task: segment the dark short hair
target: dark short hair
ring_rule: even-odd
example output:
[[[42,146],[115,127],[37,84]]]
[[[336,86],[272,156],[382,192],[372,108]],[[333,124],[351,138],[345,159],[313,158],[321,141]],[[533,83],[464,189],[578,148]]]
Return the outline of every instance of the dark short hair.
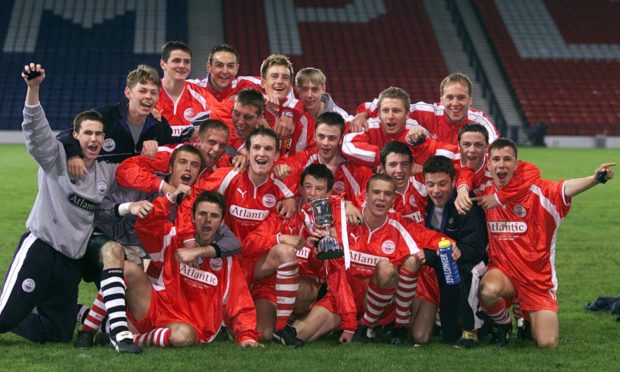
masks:
[[[396,184],[393,178],[383,173],[376,173],[369,178],[366,185],[366,191],[370,190],[370,186],[372,182],[379,181],[384,181],[390,183],[393,187],[395,191],[396,187]]]
[[[161,53],[161,59],[166,63],[170,57],[171,52],[175,50],[180,50],[187,53],[192,57],[192,52],[190,47],[186,44],[182,42],[178,41],[168,41],[162,46]]]
[[[98,121],[98,122],[102,123],[104,127],[105,132],[105,126],[104,117],[98,112],[94,110],[88,110],[79,113],[74,117],[73,122],[73,131],[79,132],[81,128],[81,124],[86,120]]]
[[[456,173],[453,162],[452,160],[444,156],[432,156],[424,163],[423,168],[423,174],[447,173],[450,177],[451,180],[454,180]]]
[[[221,210],[222,218],[224,218],[226,214],[226,204],[225,199],[221,193],[214,191],[202,191],[196,198],[192,207],[192,216],[195,216],[196,211],[199,204],[203,202],[208,202],[213,203],[219,206]]]
[[[200,123],[198,131],[201,136],[205,134],[208,130],[212,129],[221,130],[225,131],[228,136],[229,134],[229,130],[228,126],[221,121],[216,119],[206,119]]]
[[[206,166],[206,160],[202,152],[198,148],[193,145],[189,144],[183,144],[175,149],[172,154],[170,160],[169,165],[171,168],[174,164],[180,152],[185,152],[197,155],[200,159],[201,164],[200,169],[200,173]]]
[[[515,156],[516,159],[517,157],[517,147],[515,143],[511,140],[508,138],[504,137],[500,137],[495,140],[489,147],[489,151],[488,154],[490,158],[491,151],[495,149],[498,150],[507,147],[509,147],[513,149]]]
[[[327,189],[330,190],[332,189],[334,182],[334,178],[333,174],[329,168],[324,164],[311,164],[305,168],[302,173],[300,177],[300,186],[302,186],[306,176],[310,175],[311,176],[318,180],[327,180]]]
[[[245,146],[249,151],[251,147],[251,141],[253,137],[261,135],[273,138],[275,142],[276,153],[280,148],[280,144],[276,134],[271,128],[263,126],[259,126],[251,131],[246,139]]]
[[[239,52],[234,47],[230,45],[225,43],[221,43],[213,47],[210,51],[208,57],[208,64],[212,64],[214,54],[218,53],[219,52],[228,52],[234,54],[236,59],[236,64],[239,64],[239,58],[240,60]]]
[[[315,128],[319,128],[319,125],[323,124],[331,126],[338,126],[342,136],[345,131],[345,121],[343,117],[339,113],[333,112],[324,112],[316,119],[316,123]]]
[[[399,154],[407,156],[409,161],[413,163],[413,156],[409,146],[402,142],[398,141],[390,141],[385,144],[382,148],[380,152],[380,161],[383,167],[385,168],[387,156],[392,153]]]
[[[247,105],[252,106],[257,108],[257,115],[260,116],[264,111],[265,107],[264,98],[262,93],[255,89],[250,88],[246,88],[237,93],[235,98],[236,102],[243,105]]]
[[[485,143],[488,144],[489,138],[488,130],[482,125],[477,123],[469,123],[460,128],[458,135],[457,141],[460,142],[461,138],[464,133],[470,132],[474,132],[479,133],[483,135],[485,139]]]

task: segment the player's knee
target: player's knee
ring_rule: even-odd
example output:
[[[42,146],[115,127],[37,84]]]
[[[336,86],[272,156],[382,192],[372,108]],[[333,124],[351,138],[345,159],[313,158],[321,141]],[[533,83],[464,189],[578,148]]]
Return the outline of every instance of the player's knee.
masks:
[[[403,262],[402,267],[405,269],[410,272],[416,272],[420,269],[420,264],[418,260],[413,256],[410,256]]]
[[[479,289],[479,297],[483,304],[487,304],[496,300],[500,297],[501,290],[500,286],[492,281],[488,280],[487,281],[483,280],[480,284]]]
[[[260,334],[260,341],[263,342],[268,342],[272,340],[273,338],[273,329],[274,328],[263,325],[257,324],[257,330]]]
[[[560,341],[556,335],[542,335],[544,336],[540,336],[536,337],[536,341],[539,348],[551,349],[555,349]]]
[[[374,276],[376,280],[378,285],[382,287],[391,285],[396,283],[398,274],[396,267],[393,264],[386,260],[382,260],[377,263],[375,269]]]
[[[122,245],[118,243],[113,241],[109,241],[102,246],[101,251],[101,257],[104,268],[117,268],[121,267],[124,260],[124,249]]]
[[[174,347],[185,347],[192,346],[195,342],[195,332],[191,327],[187,326],[180,326],[171,331],[170,337],[170,344]]]
[[[296,261],[296,249],[292,246],[285,244],[278,244],[273,248],[277,258],[280,263],[284,263]]]
[[[427,332],[424,330],[414,328],[411,333],[413,341],[416,344],[427,344],[430,340],[431,336],[430,332]]]

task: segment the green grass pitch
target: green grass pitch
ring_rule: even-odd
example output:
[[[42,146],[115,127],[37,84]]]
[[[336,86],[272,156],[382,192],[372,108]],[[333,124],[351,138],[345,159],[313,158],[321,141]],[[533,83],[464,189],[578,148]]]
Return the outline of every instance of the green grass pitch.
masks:
[[[487,345],[485,340],[475,350],[458,350],[436,341],[426,347],[391,347],[383,344],[338,346],[335,336],[310,344],[299,350],[288,350],[276,344],[268,344],[264,350],[242,350],[229,341],[220,341],[183,350],[148,348],[142,356],[116,354],[111,348],[98,347],[88,350],[78,350],[69,345],[50,344],[38,345],[11,334],[0,334],[0,370],[142,370],[256,370],[260,371],[283,370],[346,370],[357,371],[386,370],[610,370],[617,368],[620,325],[611,314],[586,312],[583,305],[601,295],[620,296],[620,230],[618,226],[620,203],[620,178],[599,186],[574,199],[572,209],[560,229],[557,245],[556,267],[559,280],[560,326],[560,345],[556,351],[538,350],[533,343],[513,339],[507,348],[500,349]],[[0,151],[0,274],[3,278],[19,237],[25,230],[24,224],[37,192],[36,179],[37,166],[22,145],[1,145]],[[603,161],[620,161],[620,152],[615,150],[534,149],[520,149],[519,158],[538,164],[545,178],[557,180],[588,175]],[[83,285],[80,289],[80,301],[90,303],[95,292],[92,286]]]

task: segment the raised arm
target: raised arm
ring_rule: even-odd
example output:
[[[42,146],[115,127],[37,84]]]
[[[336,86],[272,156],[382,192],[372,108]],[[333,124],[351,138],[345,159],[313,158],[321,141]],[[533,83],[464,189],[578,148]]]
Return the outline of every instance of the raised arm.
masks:
[[[574,179],[570,179],[565,182],[564,191],[565,196],[571,198],[587,190],[600,183],[604,183],[613,178],[614,172],[609,168],[616,165],[616,163],[602,163],[596,170],[593,175],[587,177]]]

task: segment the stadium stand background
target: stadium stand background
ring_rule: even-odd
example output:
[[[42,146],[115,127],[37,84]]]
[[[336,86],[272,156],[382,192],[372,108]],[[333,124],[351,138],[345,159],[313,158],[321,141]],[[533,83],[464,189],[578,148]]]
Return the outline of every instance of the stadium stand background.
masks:
[[[42,100],[54,129],[67,128],[76,113],[87,108],[111,104],[121,99],[125,74],[140,63],[159,66],[159,47],[166,40],[186,40],[194,50],[193,77],[204,78],[204,64],[209,48],[223,40],[235,45],[241,53],[240,75],[258,75],[260,62],[270,53],[279,52],[290,55],[296,70],[308,66],[318,67],[326,73],[328,89],[339,105],[352,113],[359,102],[371,99],[387,86],[396,85],[408,91],[414,101],[437,101],[439,81],[450,72],[462,71],[475,78],[474,106],[490,113],[502,133],[526,143],[537,122],[546,123],[552,144],[579,146],[594,145],[594,135],[620,136],[620,27],[620,2],[611,0],[445,0],[237,0],[215,1],[185,0],[78,0],[74,1],[34,0],[0,0],[0,35],[5,35],[2,41],[0,81],[0,130],[19,130],[25,88],[17,75],[22,65],[32,60],[42,62],[50,75],[42,92]],[[610,136],[606,145],[620,143]]]

